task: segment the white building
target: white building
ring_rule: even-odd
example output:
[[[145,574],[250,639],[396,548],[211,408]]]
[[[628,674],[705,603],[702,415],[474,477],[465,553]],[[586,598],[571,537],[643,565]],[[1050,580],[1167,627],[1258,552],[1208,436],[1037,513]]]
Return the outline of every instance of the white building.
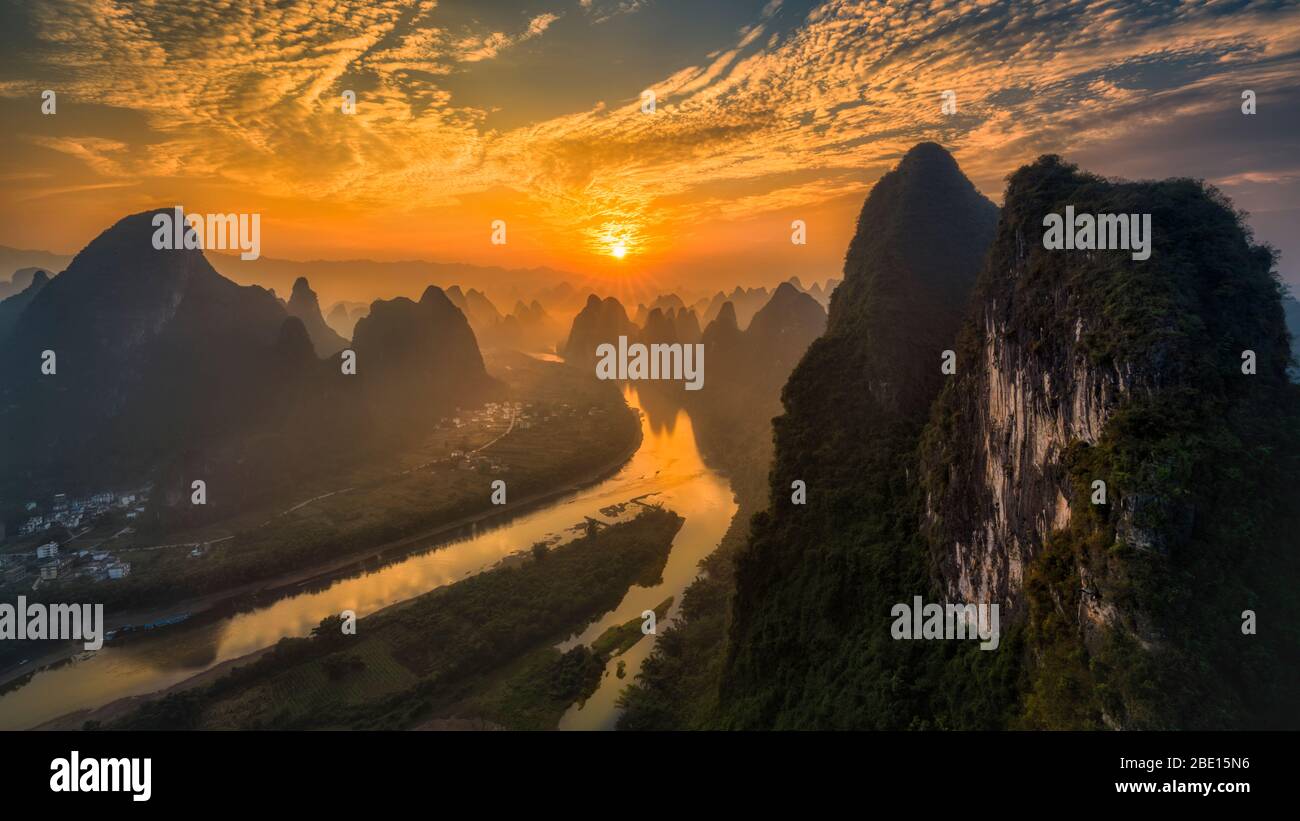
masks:
[[[39,559],[47,559],[57,557],[59,553],[59,545],[55,542],[51,542],[39,546],[36,551],[36,557]]]

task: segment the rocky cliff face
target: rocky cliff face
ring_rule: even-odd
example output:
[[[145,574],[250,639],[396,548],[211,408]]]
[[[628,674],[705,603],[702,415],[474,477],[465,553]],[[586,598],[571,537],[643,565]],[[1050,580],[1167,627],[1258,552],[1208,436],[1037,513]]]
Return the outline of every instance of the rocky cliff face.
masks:
[[[938,423],[948,425],[926,456],[933,471],[947,476],[926,496],[926,523],[937,545],[944,588],[953,600],[1002,603],[1018,610],[1023,603],[1024,571],[1051,533],[1070,524],[1074,492],[1066,467],[1066,453],[1073,444],[1096,445],[1115,412],[1127,403],[1196,385],[1219,373],[1222,363],[1204,363],[1203,347],[1212,341],[1186,327],[1190,320],[1209,328],[1224,321],[1206,314],[1211,306],[1170,290],[1181,276],[1196,296],[1228,274],[1190,275],[1169,270],[1188,259],[1169,245],[1176,226],[1185,221],[1165,199],[1197,198],[1199,192],[1187,183],[1111,185],[1051,158],[1046,158],[1013,176],[999,233],[984,272],[959,359],[956,380],[939,403]],[[1128,251],[1047,251],[1042,244],[1042,215],[1063,212],[1068,204],[1081,213],[1128,213],[1139,205],[1156,212],[1161,254],[1143,262],[1133,261]],[[1274,380],[1287,359],[1278,329],[1261,315],[1276,312],[1275,299],[1248,306],[1260,336],[1237,338],[1238,351],[1257,348],[1269,372],[1261,378]],[[1177,534],[1143,528],[1136,510],[1149,502],[1127,497],[1120,527],[1128,538],[1145,547],[1162,546]],[[1239,237],[1237,250],[1246,266],[1260,262]],[[1186,521],[1186,511],[1167,516],[1170,529]],[[1239,235],[1235,224],[1215,227]],[[1215,206],[1202,192],[1202,208]]]
[[[1296,709],[1268,686],[1249,692],[1232,683],[1262,641],[1240,640],[1240,614],[1246,602],[1268,599],[1276,617],[1295,607],[1268,579],[1271,574],[1294,578],[1296,563],[1279,541],[1299,499],[1288,476],[1294,473],[1295,390],[1286,384],[1287,340],[1270,252],[1253,245],[1226,200],[1192,180],[1115,184],[1047,156],[1011,176],[996,240],[989,253],[957,354],[957,371],[936,403],[920,454],[924,500],[922,522],[938,584],[949,602],[1000,603],[1007,623],[1024,624],[1030,647],[1025,721],[1035,727],[1139,727],[1242,726],[1267,711]],[[1068,207],[1087,214],[1151,214],[1154,238],[1150,259],[1135,261],[1127,250],[1046,250],[1042,243],[1043,217]],[[1253,373],[1242,372],[1246,350],[1254,359]],[[1060,689],[1061,680],[1075,681],[1073,694]]]
[[[1146,389],[1132,363],[1093,365],[1082,343],[1086,320],[1078,316],[1062,337],[1060,357],[1050,364],[1037,355],[1042,337],[1015,332],[1012,320],[993,303],[982,306],[974,361],[963,364],[972,376],[961,379],[964,396],[954,398],[972,435],[968,464],[951,470],[964,471],[945,494],[926,496],[926,523],[946,546],[941,553],[941,572],[950,601],[999,602],[1016,610],[1021,602],[1025,567],[1051,532],[1069,524],[1071,491],[1063,463],[1065,452],[1075,442],[1096,444],[1111,414],[1127,395]]]
[[[786,413],[775,420],[769,508],[753,517],[748,545],[738,554],[730,634],[718,692],[716,724],[745,728],[1300,728],[1300,645],[1292,626],[1300,623],[1300,550],[1300,389],[1285,378],[1290,354],[1272,253],[1254,244],[1230,202],[1195,180],[1117,184],[1085,173],[1047,156],[1011,176],[1000,219],[939,146],[921,144],[875,186],[863,209],[826,327],[791,374],[781,398]],[[995,652],[964,641],[899,642],[891,638],[891,607],[915,596],[941,603],[998,604],[1003,615]],[[1150,258],[1135,261],[1128,250],[1049,251],[1042,246],[1043,218],[1068,206],[1081,214],[1149,214],[1154,228]],[[662,671],[704,664],[681,641],[657,654],[632,698],[632,726],[662,726],[683,697]],[[744,335],[728,312],[703,333],[715,362]],[[1277,631],[1256,630],[1246,621],[1267,612]],[[807,487],[802,503],[790,493],[795,482]],[[944,371],[941,354],[952,354],[956,371]]]

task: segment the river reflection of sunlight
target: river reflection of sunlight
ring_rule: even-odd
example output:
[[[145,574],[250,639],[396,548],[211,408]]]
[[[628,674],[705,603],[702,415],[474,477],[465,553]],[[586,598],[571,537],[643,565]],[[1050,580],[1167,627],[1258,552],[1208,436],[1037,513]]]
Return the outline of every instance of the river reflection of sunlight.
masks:
[[[699,574],[699,563],[717,547],[737,508],[729,483],[705,464],[697,446],[692,422],[685,409],[675,409],[672,419],[653,426],[648,419],[643,424],[648,441],[641,447],[661,469],[679,481],[669,481],[655,500],[686,519],[676,537],[659,585],[652,587],[631,586],[618,606],[577,635],[559,646],[566,650],[580,643],[588,644],[609,628],[639,618],[645,610],[651,610],[671,596],[674,601],[666,619],[658,623],[659,632],[675,618],[680,608],[682,593]],[[619,713],[616,703],[619,694],[634,678],[653,646],[656,636],[650,634],[625,653],[609,661],[597,692],[582,705],[573,705],[561,720],[560,729],[612,729]],[[638,397],[635,389],[625,389],[629,404],[645,407],[644,397]],[[623,679],[617,676],[618,662],[624,662]]]
[[[372,571],[338,580],[319,590],[313,589],[216,622],[105,648],[78,662],[35,673],[30,683],[0,697],[0,730],[35,726],[75,710],[97,707],[118,699],[162,690],[216,665],[269,646],[286,637],[307,635],[324,617],[349,608],[362,616],[482,571],[542,540],[573,536],[570,529],[590,516],[609,521],[598,510],[648,494],[687,519],[675,540],[661,584],[653,588],[631,588],[618,608],[582,634],[604,630],[599,625],[621,623],[674,595],[674,616],[683,590],[698,573],[697,562],[716,546],[736,509],[726,480],[703,464],[686,411],[674,410],[672,424],[651,426],[647,414],[642,416],[643,443],[631,460],[612,477],[494,527],[479,528],[473,535]],[[595,716],[597,705],[609,705],[600,725],[611,725],[616,715],[613,700],[627,679],[610,694],[606,685],[581,711],[585,720]],[[647,651],[653,642],[644,640],[625,656],[630,677],[641,664],[634,657]],[[632,407],[641,408],[637,392],[627,388],[624,393]]]

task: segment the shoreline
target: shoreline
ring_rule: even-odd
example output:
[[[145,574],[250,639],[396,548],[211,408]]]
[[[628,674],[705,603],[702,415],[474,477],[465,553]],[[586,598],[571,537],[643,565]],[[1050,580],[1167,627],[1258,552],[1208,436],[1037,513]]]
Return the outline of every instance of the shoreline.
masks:
[[[86,721],[97,721],[102,724],[111,722],[128,714],[145,703],[178,693],[212,684],[237,668],[254,663],[263,656],[273,651],[277,645],[272,644],[237,657],[229,659],[166,687],[150,692],[118,698],[96,707],[86,707],[66,713],[25,729],[27,731],[81,731]],[[410,607],[420,595],[394,602],[366,615],[362,620]],[[456,719],[437,718],[425,723],[432,726],[444,721],[456,722]],[[416,730],[437,728],[423,725],[409,729]]]
[[[486,522],[509,521],[561,496],[582,490],[612,476],[630,461],[643,444],[643,433],[638,423],[635,440],[613,460],[576,477],[560,487],[532,494],[521,499],[464,516],[422,532],[348,554],[318,565],[168,605],[128,612],[105,620],[105,630],[155,622],[172,615],[188,612],[191,616],[175,627],[158,629],[184,629],[203,619],[220,618],[240,610],[239,605],[253,600],[259,607],[290,596],[299,588],[316,583],[326,583],[350,576],[377,560],[385,565],[422,551],[439,549],[452,541],[458,530]],[[0,673],[0,689],[17,679],[70,659],[85,651],[78,645],[50,651]],[[190,678],[196,678],[223,666],[225,662]],[[255,651],[240,658],[248,658],[261,651]]]

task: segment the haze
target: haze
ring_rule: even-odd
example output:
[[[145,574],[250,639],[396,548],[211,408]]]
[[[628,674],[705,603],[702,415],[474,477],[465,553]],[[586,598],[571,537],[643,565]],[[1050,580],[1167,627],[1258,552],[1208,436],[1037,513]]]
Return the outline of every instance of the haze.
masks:
[[[1300,127],[1300,11],[1290,4],[1233,2],[1153,8],[1149,3],[859,2],[576,0],[522,3],[404,1],[125,5],[99,0],[5,6],[0,27],[0,179],[0,245],[72,254],[124,214],[180,203],[193,212],[261,212],[264,257],[296,260],[423,260],[523,268],[543,266],[609,283],[698,290],[837,276],[865,193],[910,145],[930,138],[948,146],[983,193],[1000,201],[1006,174],[1041,153],[1060,153],[1096,172],[1132,178],[1191,176],[1214,182],[1248,212],[1258,237],[1280,248],[1283,278],[1300,285],[1295,224],[1300,202],[1300,173],[1290,136]],[[359,276],[322,285],[323,301],[377,297]],[[57,115],[39,112],[44,89],[57,91]],[[1258,114],[1241,114],[1242,90],[1257,92]],[[490,243],[492,221],[507,221],[508,243]],[[790,224],[807,223],[807,245],[791,245]],[[942,91],[956,91],[957,114],[941,113]],[[356,114],[342,114],[342,94],[356,92]],[[657,95],[654,114],[641,111],[646,89]]]

